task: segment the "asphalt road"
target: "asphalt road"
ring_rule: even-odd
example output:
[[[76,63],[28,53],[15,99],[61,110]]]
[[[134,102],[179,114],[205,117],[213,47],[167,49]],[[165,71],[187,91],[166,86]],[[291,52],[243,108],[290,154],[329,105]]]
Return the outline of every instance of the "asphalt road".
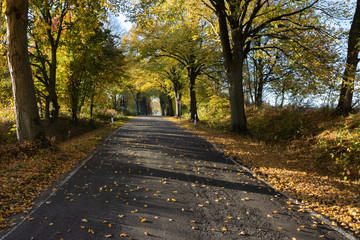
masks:
[[[48,192],[25,220],[18,224],[9,232],[1,232],[0,239],[8,240],[35,239],[167,239],[297,239],[349,239],[308,213],[304,212],[286,198],[229,161],[206,141],[182,129],[166,119],[158,117],[139,117],[132,120],[113,133],[104,145],[75,172],[60,183],[60,187]]]

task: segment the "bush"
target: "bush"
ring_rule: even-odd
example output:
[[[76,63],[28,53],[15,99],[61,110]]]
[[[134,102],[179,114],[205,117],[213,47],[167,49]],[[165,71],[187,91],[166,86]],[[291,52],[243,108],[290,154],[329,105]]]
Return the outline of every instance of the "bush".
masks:
[[[13,143],[17,141],[16,137],[16,133],[15,116],[13,108],[7,108],[1,109],[0,107],[0,144],[11,143]]]
[[[211,96],[210,101],[205,104],[200,105],[198,110],[200,121],[204,122],[206,124],[215,129],[221,130],[225,130],[228,129],[229,125],[230,117],[230,109],[229,100],[225,97],[216,95],[212,95],[214,96]]]
[[[329,170],[329,165],[333,163],[333,171],[337,172],[344,180],[351,179],[357,179],[360,175],[360,126],[359,113],[348,117],[338,122],[338,126],[332,129],[325,131],[317,137],[317,141],[315,147],[317,160],[320,166],[324,167],[327,166]]]

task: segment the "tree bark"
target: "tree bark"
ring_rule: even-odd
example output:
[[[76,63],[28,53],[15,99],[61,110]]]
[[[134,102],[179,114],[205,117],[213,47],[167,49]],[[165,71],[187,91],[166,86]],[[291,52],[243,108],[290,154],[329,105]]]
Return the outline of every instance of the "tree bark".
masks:
[[[41,124],[36,102],[35,89],[30,65],[27,45],[28,1],[24,0],[7,0],[6,10],[7,24],[8,57],[9,67],[12,83],[15,106],[16,126],[17,137],[20,142],[39,139],[45,142],[45,133]]]
[[[180,94],[181,89],[178,88],[180,84],[175,84],[174,82],[174,89],[175,103],[176,113],[175,111],[176,116],[180,118],[181,116],[181,105],[179,103],[181,100],[181,92]]]
[[[189,86],[190,104],[190,109],[191,119],[199,121],[198,115],[197,112],[197,101],[196,97],[195,84],[197,76],[198,75],[196,70],[192,67],[189,67],[188,70]]]
[[[93,90],[90,97],[90,118],[93,118],[94,101],[95,95],[95,90],[94,88],[96,87],[93,87]]]
[[[227,77],[229,81],[230,87],[230,104],[231,112],[230,131],[244,134],[248,133],[247,125],[247,121],[245,113],[245,108],[243,86],[243,68],[246,55],[244,51],[243,40],[239,30],[236,25],[233,25],[231,30],[233,41],[233,49],[231,48],[230,41],[228,26],[225,14],[221,9],[217,9],[217,13],[219,24],[220,33],[220,37],[223,53],[224,61]],[[219,8],[225,9],[225,5],[224,1],[219,1]]]
[[[178,96],[176,92],[177,91],[173,91],[175,92],[174,96],[175,94],[175,115],[178,117],[180,117],[180,115],[179,108],[180,110],[179,101],[180,101]]]
[[[52,112],[52,117],[54,122],[56,122],[58,118],[59,114],[59,111],[60,107],[58,103],[58,99],[56,91],[56,79],[57,59],[57,47],[53,46],[52,47],[52,59],[50,69],[49,88],[49,96],[53,105],[54,110]]]
[[[336,110],[340,114],[347,114],[351,112],[352,108],[352,102],[354,89],[354,85],[356,73],[357,66],[359,61],[358,56],[360,49],[360,0],[357,0],[357,4],[356,11],[354,17],[349,34],[348,41],[348,45],[347,60],[342,83],[338,105]]]
[[[230,62],[229,69],[227,73],[230,84],[230,104],[231,112],[230,131],[244,134],[248,134],[247,123],[247,119],[245,113],[245,107],[243,87],[243,71],[244,57],[240,53],[239,56],[235,56],[239,59],[234,59]]]
[[[264,81],[263,77],[261,77],[258,82],[257,89],[255,95],[255,105],[258,107],[262,107],[263,103],[263,93],[264,85],[265,81]]]
[[[180,91],[175,88],[174,87],[174,92],[176,104],[175,103],[176,109],[176,116],[180,118],[181,116],[181,105],[179,104],[181,100],[181,96],[182,96],[180,92]]]
[[[141,93],[139,92],[137,93],[136,94],[135,99],[136,111],[136,115],[139,115],[140,113],[140,95]]]
[[[174,116],[174,112],[173,103],[171,96],[170,96],[167,94],[165,95],[168,107],[167,110],[168,108],[167,115],[170,116]]]
[[[167,114],[167,111],[166,106],[167,108],[166,104],[167,106],[165,99],[165,94],[160,94],[159,100],[160,100],[161,115],[164,116]]]

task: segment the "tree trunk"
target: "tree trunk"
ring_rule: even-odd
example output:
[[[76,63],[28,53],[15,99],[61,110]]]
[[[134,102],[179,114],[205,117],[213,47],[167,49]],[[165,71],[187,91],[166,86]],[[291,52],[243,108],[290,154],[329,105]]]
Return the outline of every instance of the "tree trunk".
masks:
[[[238,61],[236,59],[232,61],[229,67],[228,73],[227,73],[230,84],[230,104],[231,112],[230,131],[244,134],[248,133],[247,125],[247,121],[245,113],[245,107],[243,87],[243,68],[244,58],[240,54]]]
[[[165,99],[165,94],[161,94],[159,98],[160,99],[161,115],[164,116],[168,113],[166,111],[165,113],[166,107],[166,103],[164,97]]]
[[[261,78],[258,83],[257,88],[257,90],[255,96],[255,104],[257,107],[261,107],[263,104],[263,94],[264,82],[265,82],[262,77]]]
[[[243,71],[246,55],[244,52],[244,48],[242,36],[239,27],[234,24],[231,28],[231,33],[233,41],[233,47],[231,46],[228,26],[226,17],[225,12],[221,11],[226,7],[224,1],[222,0],[217,7],[216,11],[218,18],[220,34],[220,38],[221,42],[224,61],[224,65],[226,70],[227,76],[230,86],[230,100],[231,116],[230,129],[232,132],[236,132],[244,134],[248,133],[244,102],[243,81]]]
[[[167,114],[169,116],[174,116],[174,111],[173,107],[172,98],[168,95],[165,96],[167,100],[168,109]]]
[[[136,115],[139,115],[140,113],[140,93],[136,93],[135,101],[136,109]]]
[[[285,99],[285,87],[284,85],[281,91],[281,99],[280,108],[283,108]]]
[[[181,100],[181,94],[178,92],[180,91],[175,88],[174,89],[175,101],[176,111],[176,113],[175,111],[176,116],[180,118],[181,116],[181,105],[179,104]]]
[[[78,121],[78,116],[79,98],[79,90],[77,87],[76,80],[74,79],[72,79],[72,85],[71,83],[72,89],[70,90],[71,102],[72,119],[76,124]],[[74,78],[74,76],[73,76],[69,79]]]
[[[181,94],[179,94],[178,88],[177,90],[174,86],[175,105],[175,115],[178,117],[180,117],[180,110],[179,101],[181,101]]]
[[[94,88],[92,94],[91,92],[90,101],[90,118],[93,118],[94,101],[95,94],[95,90]]]
[[[180,117],[179,113],[179,109],[180,109],[178,97],[177,97],[175,93],[175,116]]]
[[[52,59],[50,69],[49,89],[49,94],[51,101],[53,105],[52,117],[54,122],[56,122],[58,118],[59,114],[59,111],[60,107],[58,103],[58,99],[56,91],[56,77],[57,57],[57,53],[56,55],[57,48],[53,47],[52,50]]]
[[[349,34],[348,41],[348,45],[347,60],[344,74],[341,88],[339,100],[337,108],[337,112],[340,114],[347,114],[351,112],[352,108],[352,101],[354,89],[354,84],[356,73],[357,66],[359,61],[358,56],[360,49],[360,0],[357,0],[357,5],[356,10]]]
[[[189,87],[190,105],[190,109],[191,119],[194,120],[196,115],[196,120],[199,121],[198,115],[197,112],[197,104],[195,88],[195,81],[196,83],[197,74],[195,69],[191,67],[188,68]]]
[[[23,141],[39,139],[45,142],[45,133],[41,124],[36,102],[35,89],[29,60],[27,44],[27,35],[28,1],[22,0],[7,0],[6,10],[7,22],[8,59],[9,67],[12,83],[15,106],[16,126],[17,137],[19,141]]]

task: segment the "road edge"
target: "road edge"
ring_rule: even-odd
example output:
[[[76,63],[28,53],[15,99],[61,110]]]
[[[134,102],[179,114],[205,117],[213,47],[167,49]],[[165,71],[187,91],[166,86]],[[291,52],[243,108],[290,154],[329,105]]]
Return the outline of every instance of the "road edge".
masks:
[[[240,168],[248,173],[255,178],[261,181],[268,186],[269,186],[277,192],[282,195],[289,200],[292,204],[300,206],[308,213],[312,216],[315,217],[323,222],[334,230],[338,232],[350,240],[356,240],[360,239],[355,234],[348,230],[344,228],[337,226],[332,225],[331,220],[322,214],[317,212],[312,211],[308,211],[305,206],[300,203],[298,199],[294,198],[283,192],[278,190],[271,184],[267,181],[257,176],[252,170],[241,164],[239,162],[232,158],[226,155],[223,150],[213,143],[212,143],[206,139],[205,140],[207,141],[212,145],[215,150],[221,153],[225,156],[225,158],[231,161]],[[197,134],[198,136],[202,138],[201,136]]]
[[[50,186],[47,190],[45,190],[41,196],[39,196],[32,207],[32,210],[28,213],[20,213],[12,217],[12,219],[21,220],[16,225],[8,229],[4,229],[4,234],[2,237],[0,231],[0,240],[4,240],[8,236],[26,221],[26,216],[31,216],[35,212],[55,194],[58,190],[60,188],[73,176],[91,159],[98,153],[109,140],[112,136],[116,134],[116,132],[126,124],[132,120],[131,118],[129,121],[114,130],[103,139],[99,144],[95,150],[91,153],[75,167],[70,171],[64,175],[57,181]]]

